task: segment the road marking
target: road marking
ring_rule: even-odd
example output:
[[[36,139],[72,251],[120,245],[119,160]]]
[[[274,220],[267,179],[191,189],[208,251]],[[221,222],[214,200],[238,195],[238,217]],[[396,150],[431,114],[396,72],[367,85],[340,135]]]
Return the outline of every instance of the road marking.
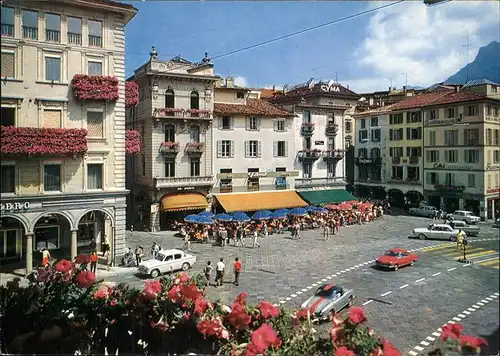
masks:
[[[468,308],[467,310],[471,312],[474,312],[477,308],[476,309],[472,308]]]
[[[481,302],[477,302],[476,304],[480,306],[484,306],[485,304]]]
[[[456,269],[456,267],[452,267],[454,268],[451,268],[447,270],[448,272],[452,271]]]
[[[422,278],[415,281],[417,283],[422,281],[426,279],[427,278]]]
[[[494,300],[490,297],[486,297],[485,299],[490,301]]]
[[[415,346],[415,349],[419,351],[423,351],[425,349],[423,347],[419,346]]]
[[[483,266],[488,266],[500,263],[500,261],[497,257],[494,258],[490,260],[477,261],[476,263],[477,263]]]
[[[490,251],[483,251],[485,252],[470,254],[468,252],[466,256],[469,258],[474,257],[484,257],[492,255],[498,255],[498,252],[493,251],[489,250]]]
[[[392,293],[392,291],[388,291],[390,292],[387,292],[383,294],[381,294],[382,297],[386,296]]]
[[[458,322],[462,320],[461,318],[455,317],[454,316],[453,320]]]
[[[325,278],[320,281],[322,282],[326,282],[328,280]]]
[[[495,294],[493,295],[500,296],[500,293],[496,292],[497,293],[493,293]]]
[[[297,295],[301,295],[302,293],[302,291],[297,291],[296,293]]]
[[[475,304],[471,306],[473,307],[472,308],[478,309],[481,307],[479,305]]]
[[[452,320],[450,320],[444,325],[449,324],[454,324],[456,323]]]
[[[441,272],[437,272],[437,273],[432,274],[432,276],[437,276],[441,274]]]
[[[429,336],[425,339],[432,342],[436,340],[436,338]]]
[[[463,318],[461,319],[468,317],[466,315],[462,314],[458,314],[458,317]]]
[[[403,289],[409,286],[409,284],[405,284],[405,285],[399,287],[399,289]]]
[[[440,328],[438,328],[437,331],[440,332],[443,330]]]
[[[293,294],[289,297],[294,298],[298,296],[295,294]]]
[[[487,304],[489,301],[485,299],[481,300],[481,302]],[[478,302],[478,304],[479,304],[479,303]]]
[[[286,303],[286,301],[284,300],[280,300],[279,303],[282,304]]]
[[[436,337],[440,337],[440,333],[438,332],[433,332],[432,335]]]
[[[464,310],[462,313],[466,315],[470,315],[472,313],[468,312],[470,311]]]
[[[473,264],[469,263],[467,263],[462,266],[463,267],[469,267]]]
[[[417,356],[418,354],[418,353],[412,350],[407,353],[411,356]]]
[[[286,301],[289,301],[293,298],[288,297],[285,298]]]
[[[307,290],[309,290],[313,288],[313,286],[310,286],[306,287]]]
[[[309,291],[305,288],[304,288],[300,291],[305,292]]]
[[[337,272],[336,275],[341,275],[341,272]]]
[[[370,299],[371,300],[369,300],[362,304],[363,306],[366,305],[370,304],[370,303],[374,301]]]
[[[430,343],[426,341],[421,341],[420,344],[426,347],[430,345]]]
[[[457,243],[449,243],[449,244],[433,246],[429,247],[426,247],[422,249],[425,252],[438,250],[442,249],[446,249],[454,246]]]

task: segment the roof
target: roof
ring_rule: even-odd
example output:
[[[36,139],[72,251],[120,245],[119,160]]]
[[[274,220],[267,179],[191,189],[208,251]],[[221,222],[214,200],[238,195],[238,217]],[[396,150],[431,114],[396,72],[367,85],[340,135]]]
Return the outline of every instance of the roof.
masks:
[[[466,82],[463,87],[471,87],[480,85],[484,85],[488,84],[491,85],[500,86],[500,84],[494,82],[484,78],[482,79],[477,79],[471,80]]]
[[[247,115],[266,116],[277,117],[282,117],[295,116],[291,113],[280,109],[266,101],[261,99],[248,99],[246,104],[232,104],[214,103],[214,111],[215,115],[234,115],[238,114]]]
[[[388,113],[391,111],[392,107],[396,105],[398,103],[394,103],[394,104],[383,106],[370,110],[364,111],[353,115],[351,116],[355,118],[358,117],[362,117],[367,116],[378,115]]]
[[[123,3],[118,1],[108,0],[81,0],[84,2],[95,3],[97,4],[102,3],[106,5],[114,6],[119,7],[125,9],[131,10],[138,11],[138,9],[131,5]]]
[[[264,99],[266,98],[270,98],[274,97],[275,93],[275,90],[273,89],[269,89],[263,88],[265,89],[260,89],[260,97]]]
[[[433,92],[420,94],[391,105],[390,110],[395,111],[439,105],[479,100],[487,98],[482,95],[465,91],[456,92],[453,90],[445,90],[443,91]]]

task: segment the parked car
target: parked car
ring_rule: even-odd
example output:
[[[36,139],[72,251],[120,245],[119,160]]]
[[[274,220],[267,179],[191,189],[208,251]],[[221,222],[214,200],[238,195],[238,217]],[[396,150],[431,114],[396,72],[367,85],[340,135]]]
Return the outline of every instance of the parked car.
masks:
[[[453,228],[459,230],[461,230],[465,232],[467,236],[478,236],[480,231],[480,227],[476,225],[470,225],[465,222],[466,221],[453,220],[449,225]]]
[[[494,227],[500,228],[500,218],[497,218],[493,226]]]
[[[413,230],[413,236],[422,239],[435,239],[448,240],[453,242],[457,241],[457,235],[459,232],[459,230],[453,229],[450,225],[444,224],[432,224],[425,228],[417,228]]]
[[[421,206],[409,208],[409,213],[412,215],[427,217],[431,217],[431,218],[435,216],[437,209],[433,206],[427,206],[423,205]]]
[[[345,289],[341,287],[330,284],[324,284],[317,289],[314,295],[308,299],[302,304],[301,308],[308,309],[312,318],[316,318],[319,320],[327,320],[332,318],[335,313],[346,307],[352,306],[355,297],[352,289]]]
[[[192,267],[196,262],[196,256],[191,255],[177,249],[164,250],[160,250],[155,258],[148,260],[142,262],[138,268],[139,274],[148,275],[155,278],[164,273],[166,273],[181,270],[185,271]]]
[[[381,256],[376,259],[376,266],[379,268],[387,268],[397,270],[401,267],[409,265],[413,266],[416,261],[418,260],[418,256],[415,254],[413,254],[406,250],[398,248],[393,248],[388,250]]]
[[[480,217],[474,215],[473,212],[469,211],[464,211],[458,210],[451,214],[447,214],[447,218],[452,218],[453,220],[457,220],[464,221],[468,224],[471,224],[479,222],[481,220]]]

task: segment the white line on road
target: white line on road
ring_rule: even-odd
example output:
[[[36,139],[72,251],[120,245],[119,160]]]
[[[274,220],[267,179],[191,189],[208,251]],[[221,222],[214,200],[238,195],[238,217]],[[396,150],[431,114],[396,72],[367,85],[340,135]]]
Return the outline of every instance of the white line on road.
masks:
[[[485,299],[491,301],[494,299],[490,297],[486,297]]]
[[[399,287],[399,289],[403,289],[409,286],[409,284],[405,284],[405,285]]]
[[[461,318],[455,317],[454,316],[453,320],[458,322],[462,320]]]
[[[458,317],[463,318],[461,319],[466,318],[466,315],[462,314],[458,314]]]
[[[341,275],[341,272],[337,272],[336,275]]]
[[[286,301],[289,301],[293,298],[288,297],[285,298]]]
[[[392,291],[388,291],[390,292],[387,292],[383,294],[381,294],[382,297],[386,296],[392,293]]]
[[[466,310],[465,309],[462,313],[466,315],[470,315],[472,313],[470,312]]]
[[[440,337],[440,333],[436,332],[433,332],[432,335],[436,337]]]
[[[427,278],[422,278],[415,281],[417,283],[425,280]]]
[[[362,304],[363,306],[371,303],[372,302],[374,301],[370,299],[371,300],[369,300]]]
[[[472,263],[467,263],[462,266],[463,267],[468,267],[472,266]]]
[[[423,347],[419,346],[415,346],[415,349],[419,351],[423,351],[425,349]]]
[[[426,347],[430,345],[429,342],[425,341],[421,341],[420,344]]]
[[[297,295],[301,295],[302,293],[302,291],[297,291],[296,293]]]
[[[305,292],[309,291],[305,288],[304,288],[300,291]]]
[[[407,353],[411,356],[417,356],[418,354],[418,353],[412,350],[411,350]]]
[[[437,272],[437,273],[432,274],[432,276],[437,276],[441,274],[441,272]]]
[[[475,303],[480,306],[484,306],[485,304],[486,303],[479,302]],[[487,301],[486,302],[487,304]]]
[[[326,282],[328,280],[325,278],[320,281],[322,282]]]
[[[432,342],[436,340],[436,338],[429,336],[425,339]]]
[[[452,271],[456,269],[456,267],[452,267],[454,268],[451,268],[447,270],[448,272]]]
[[[467,310],[471,312],[473,312],[478,308],[468,308]]]
[[[282,304],[286,303],[286,301],[284,300],[280,300],[279,303]]]
[[[295,294],[293,294],[289,297],[294,298],[298,296]]]

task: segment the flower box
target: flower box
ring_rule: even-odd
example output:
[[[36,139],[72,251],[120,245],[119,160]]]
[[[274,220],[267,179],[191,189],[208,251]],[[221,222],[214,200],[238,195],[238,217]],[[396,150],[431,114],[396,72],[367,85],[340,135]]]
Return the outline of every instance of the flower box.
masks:
[[[304,135],[312,135],[312,134],[314,131],[314,127],[315,127],[314,123],[313,123],[305,122],[307,123],[302,123],[301,128],[301,133]]]
[[[164,116],[168,116],[183,117],[184,115],[184,109],[178,108],[156,108],[153,113],[154,118],[155,117]]]
[[[193,154],[198,154],[203,153],[204,149],[204,144],[200,142],[191,142],[186,145],[186,152]]]
[[[98,101],[113,102],[117,101],[119,97],[118,80],[117,78],[109,76],[102,76],[96,75],[92,76],[79,74],[73,77],[71,85],[75,99],[81,101]]]
[[[1,153],[8,155],[72,155],[83,154],[87,152],[87,130],[83,129],[47,128],[16,127],[12,126],[1,126],[1,131],[0,135],[1,143]]]
[[[126,138],[125,143],[126,153],[129,154],[136,154],[140,152],[141,150],[141,146],[140,135],[138,131],[136,130],[126,130]]]
[[[210,117],[210,112],[209,110],[195,109],[189,109],[185,112],[191,117],[195,117],[206,118]]]
[[[128,108],[136,106],[138,104],[139,98],[138,86],[136,82],[131,81],[127,81],[126,83],[125,81],[125,107]]]
[[[179,143],[177,142],[163,142],[160,146],[160,150],[159,148],[160,153],[167,154],[177,154],[179,150]]]

